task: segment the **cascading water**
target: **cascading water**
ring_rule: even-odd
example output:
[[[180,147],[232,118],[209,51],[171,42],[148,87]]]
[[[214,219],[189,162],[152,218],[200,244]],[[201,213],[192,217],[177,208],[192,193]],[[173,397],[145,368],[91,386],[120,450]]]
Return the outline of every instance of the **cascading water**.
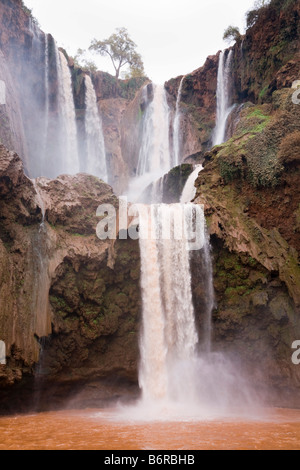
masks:
[[[146,111],[143,119],[142,136],[137,169],[137,176],[131,181],[128,193],[129,200],[136,202],[140,202],[141,194],[146,187],[157,181],[171,169],[172,165],[170,150],[169,134],[170,128],[170,112],[167,100],[165,87],[162,85],[153,85],[153,98],[150,102],[147,91],[147,87],[144,88],[144,100],[146,104]],[[162,195],[156,195],[155,201],[161,200]],[[153,202],[151,200],[146,202]]]
[[[212,312],[215,304],[213,282],[213,273],[210,244],[205,221],[203,207],[192,204],[157,204],[150,206],[141,206],[139,221],[141,264],[141,285],[143,310],[140,343],[140,358],[139,381],[142,393],[141,399],[135,407],[122,408],[122,414],[125,419],[150,420],[177,420],[211,419],[227,416],[253,415],[258,408],[258,400],[255,392],[244,376],[242,366],[224,353],[212,351]],[[196,312],[193,305],[191,263],[195,265],[199,276],[197,282],[203,294],[202,308]],[[188,234],[193,230],[197,234],[199,250],[190,254],[187,248],[190,244]],[[182,237],[178,237],[178,229],[185,221],[186,229],[181,232]],[[176,234],[164,229],[170,223]]]
[[[58,104],[61,128],[61,155],[56,172],[58,174],[64,173],[69,174],[75,174],[79,172],[79,161],[77,139],[77,133],[75,107],[72,89],[72,83],[71,74],[66,57],[64,55],[61,51],[56,50],[56,57],[58,76],[58,83],[59,89],[58,100]]]
[[[241,371],[225,354],[214,352],[212,346],[212,314],[215,303],[213,280],[213,268],[210,241],[204,215],[204,209],[201,205],[190,203],[196,196],[195,182],[203,165],[198,165],[188,179],[182,194],[180,204],[161,204],[162,179],[158,180],[158,176],[170,169],[171,162],[169,140],[169,113],[164,87],[154,87],[154,99],[148,105],[144,118],[143,136],[137,178],[130,183],[139,187],[141,195],[142,179],[146,176],[147,186],[152,183],[144,199],[151,205],[139,204],[139,237],[141,260],[142,325],[140,340],[140,357],[139,380],[142,396],[137,406],[124,409],[124,415],[134,419],[167,420],[208,418],[230,414],[238,407],[248,409],[253,397]],[[223,69],[224,54],[221,59],[220,76]],[[226,66],[229,70],[231,58],[227,57]],[[226,109],[226,100],[218,104]]]
[[[44,116],[44,137],[42,157],[42,169],[46,168],[47,154],[48,131],[49,119],[49,50],[48,37],[45,33],[45,62],[44,66],[45,70],[44,83],[45,93]],[[40,176],[43,174],[41,170]]]
[[[152,101],[148,106],[144,122],[143,136],[139,158],[137,173],[138,176],[142,176],[145,174],[159,174],[160,176],[169,171],[171,167],[169,140],[169,107],[167,101],[165,88],[161,85],[154,85],[154,96]]]
[[[189,364],[194,360],[198,341],[192,297],[190,268],[188,247],[191,234],[195,235],[200,248],[204,243],[204,215],[202,206],[174,204],[170,205],[161,204],[148,206],[148,212],[143,205],[140,214],[141,280],[143,304],[143,330],[140,345],[141,349],[140,384],[143,394],[143,400],[147,402],[162,400],[167,403],[171,401],[184,403],[187,397],[195,392],[195,378]]]
[[[177,96],[175,115],[173,127],[173,149],[174,155],[173,166],[177,166],[179,165],[181,161],[180,154],[180,121],[181,119],[180,104],[182,93],[182,89],[185,77],[185,76],[181,79],[180,83]]]
[[[231,49],[226,58],[225,55],[225,51],[221,51],[219,58],[218,74],[217,87],[217,109],[216,126],[214,132],[213,145],[219,145],[225,142],[226,136],[226,128],[227,120],[229,116],[232,109],[230,105],[230,79],[231,67],[233,52]]]
[[[182,193],[180,202],[182,203],[182,204],[191,202],[194,198],[196,194],[195,181],[197,178],[200,172],[200,171],[204,170],[202,165],[196,165],[195,169],[194,170],[189,177],[185,185],[184,189]]]
[[[85,100],[86,109],[85,116],[85,128],[87,152],[84,160],[81,165],[82,171],[97,176],[107,182],[107,171],[105,147],[102,125],[102,121],[98,110],[96,94],[92,81],[89,75],[85,75],[85,82],[86,91]]]

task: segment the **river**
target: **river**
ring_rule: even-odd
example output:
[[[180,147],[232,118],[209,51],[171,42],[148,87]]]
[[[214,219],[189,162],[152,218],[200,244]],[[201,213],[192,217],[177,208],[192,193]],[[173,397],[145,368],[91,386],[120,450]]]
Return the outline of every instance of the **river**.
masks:
[[[60,411],[26,415],[20,415],[0,418],[0,433],[1,437],[0,450],[179,450],[300,450],[300,410],[284,409],[272,409],[266,410],[262,418],[245,419],[231,418],[196,420],[166,421],[162,420],[152,421],[138,421],[122,416],[117,408],[108,410]]]

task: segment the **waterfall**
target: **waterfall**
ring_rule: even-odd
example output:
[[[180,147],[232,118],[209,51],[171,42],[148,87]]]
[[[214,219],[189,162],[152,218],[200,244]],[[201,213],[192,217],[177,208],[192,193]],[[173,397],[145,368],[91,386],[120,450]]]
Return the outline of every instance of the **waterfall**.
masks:
[[[75,107],[73,95],[71,74],[66,57],[61,51],[56,51],[56,56],[58,76],[58,84],[59,88],[58,99],[59,114],[61,127],[60,131],[61,135],[61,151],[60,162],[58,162],[57,174],[61,173],[74,174],[79,173],[79,163],[77,139],[77,133]]]
[[[151,205],[137,204],[141,266],[142,320],[140,338],[139,384],[141,391],[141,399],[136,406],[123,409],[124,414],[132,419],[184,420],[207,417],[217,417],[234,413],[238,406],[238,413],[255,403],[255,396],[238,365],[223,353],[214,351],[212,345],[212,314],[215,304],[213,277],[213,267],[209,234],[206,224],[203,206],[191,203],[195,196],[195,182],[203,165],[197,165],[187,181],[179,204],[163,204],[160,199],[161,181],[153,176],[170,164],[167,126],[168,120],[168,109],[163,87],[155,87],[153,103],[149,103],[144,119],[143,140],[140,156],[138,177],[132,182],[138,185],[141,193],[145,176],[153,183],[145,198]],[[224,69],[222,55],[220,71]],[[228,68],[231,60],[229,56],[226,62]]]
[[[204,286],[206,295],[204,305],[203,326],[202,347],[202,351],[207,353],[211,353],[212,335],[212,313],[215,306],[215,295],[213,279],[213,266],[211,252],[211,247],[206,227],[205,240],[203,249],[202,260],[202,271],[204,274]]]
[[[169,140],[169,107],[167,101],[165,88],[161,85],[154,85],[154,96],[152,102],[148,106],[144,117],[142,143],[139,155],[139,159],[137,173],[138,177],[147,174],[157,175],[159,177],[168,172],[171,168],[171,164]]]
[[[203,249],[197,259],[198,277],[202,279],[202,283],[206,294],[202,306],[202,339],[201,350],[205,352],[210,352],[211,348],[212,324],[212,320],[211,316],[215,304],[215,300],[213,280],[213,270],[211,254],[211,248],[206,226],[205,229]],[[190,203],[195,197],[196,193],[195,182],[198,177],[199,173],[203,170],[203,166],[200,164],[195,167],[188,179],[183,190],[180,202],[182,204]]]
[[[45,97],[44,112],[44,132],[43,147],[43,151],[42,171],[40,175],[41,176],[43,171],[46,166],[47,156],[48,129],[49,121],[49,50],[48,37],[45,33],[45,47],[44,80]]]
[[[141,206],[139,214],[139,225],[141,261],[142,323],[140,341],[140,356],[139,379],[142,396],[137,406],[124,409],[124,415],[131,419],[172,420],[208,419],[234,415],[240,416],[256,410],[259,402],[256,392],[245,377],[240,364],[222,352],[215,352],[212,347],[212,312],[215,304],[211,248],[202,205],[180,204]],[[202,300],[196,311],[193,304],[192,277],[197,270],[197,285],[200,289]],[[197,251],[189,252],[191,230],[197,232],[201,241],[197,246]],[[185,230],[181,230],[179,237],[178,228],[185,224]],[[169,232],[166,226],[171,227]]]
[[[177,96],[175,115],[173,127],[173,139],[174,159],[173,166],[177,166],[179,165],[181,161],[180,154],[180,120],[181,116],[180,109],[180,104],[182,92],[183,83],[185,78],[185,76],[181,79],[180,83]]]
[[[226,59],[225,55],[225,51],[221,51],[219,58],[218,74],[217,87],[217,109],[216,126],[214,132],[213,145],[219,145],[223,143],[226,139],[226,126],[227,120],[231,111],[230,100],[230,79],[231,67],[233,51],[231,49]]]
[[[98,110],[96,93],[91,79],[89,75],[85,75],[85,86],[86,90],[85,101],[86,110],[85,115],[85,127],[87,150],[86,158],[82,165],[83,171],[90,174],[97,176],[107,182],[107,172],[105,146],[102,125],[102,121]]]
[[[189,365],[195,358],[198,339],[195,321],[195,316],[192,299],[190,262],[188,246],[191,234],[195,229],[199,237],[198,249],[204,245],[205,229],[205,221],[202,206],[175,204],[168,205],[162,204],[148,206],[149,210],[140,210],[141,281],[143,305],[143,329],[140,342],[141,358],[139,379],[144,401],[160,400],[184,402],[190,394],[195,393],[195,376]],[[149,236],[149,226],[153,236]]]
[[[180,201],[182,204],[191,202],[194,198],[196,194],[195,182],[199,174],[199,172],[203,170],[203,166],[201,165],[196,165],[195,169],[194,170],[189,177],[185,185],[184,189],[182,193],[181,199]]]
[[[166,91],[163,85],[153,85],[153,98],[150,102],[147,91],[147,86],[143,89],[144,97],[144,101],[146,104],[146,110],[143,118],[141,142],[136,177],[131,180],[127,196],[131,202],[139,202],[144,199],[142,194],[147,187],[169,172],[172,166],[172,158],[171,158],[169,137],[170,131],[169,107],[167,102]],[[163,196],[162,193],[157,194],[149,193],[149,198],[146,202],[151,203],[161,201]],[[154,189],[163,191],[163,185],[157,184]]]

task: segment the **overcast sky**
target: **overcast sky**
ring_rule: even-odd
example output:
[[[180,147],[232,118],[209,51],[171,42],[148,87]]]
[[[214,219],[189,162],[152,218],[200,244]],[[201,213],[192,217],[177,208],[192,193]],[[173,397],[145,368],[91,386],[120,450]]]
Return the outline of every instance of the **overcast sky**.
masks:
[[[151,0],[147,2],[140,0],[25,0],[24,4],[33,9],[33,14],[37,19],[43,31],[52,34],[60,47],[64,47],[70,55],[74,55],[78,48],[87,49],[93,37],[102,40],[108,38],[117,27],[126,27],[131,37],[138,46],[138,52],[142,55],[147,75],[156,83],[162,83],[170,78],[189,73],[203,65],[207,56],[227,47],[222,38],[224,30],[229,25],[239,26],[242,33],[245,29],[245,14],[254,5],[254,0]],[[97,63],[99,69],[114,74],[113,69],[109,60],[98,58]]]

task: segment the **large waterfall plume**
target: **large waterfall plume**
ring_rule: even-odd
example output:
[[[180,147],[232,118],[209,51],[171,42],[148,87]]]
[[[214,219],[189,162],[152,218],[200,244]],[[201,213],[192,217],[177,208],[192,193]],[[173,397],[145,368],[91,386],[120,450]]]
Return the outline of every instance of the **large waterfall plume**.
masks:
[[[82,85],[80,89],[75,89],[74,72],[73,67],[66,54],[57,44],[51,35],[43,33],[33,20],[29,19],[28,27],[31,40],[26,57],[16,53],[13,57],[17,65],[14,78],[15,94],[19,97],[20,116],[16,116],[16,109],[14,104],[14,114],[10,121],[11,128],[18,135],[18,139],[22,144],[13,142],[14,146],[24,161],[27,174],[31,178],[43,177],[54,178],[62,174],[68,174],[73,175],[81,171],[97,176],[106,181],[108,180],[104,140],[101,117],[98,108],[96,94],[91,78],[82,71],[75,76]],[[10,110],[11,106],[11,89],[9,75],[2,72],[0,76],[2,87],[6,92]],[[78,94],[85,89],[85,97],[79,99]],[[18,126],[24,133],[15,128],[16,117],[19,121]],[[4,66],[1,55],[0,59],[3,71]],[[14,66],[14,62],[10,60],[9,67]]]
[[[232,109],[230,98],[231,84],[231,71],[233,51],[231,49],[226,57],[226,51],[221,51],[219,58],[218,74],[217,85],[217,109],[216,126],[214,131],[213,140],[213,145],[219,145],[225,142],[226,138],[226,127],[228,118]]]
[[[90,76],[85,74],[85,89],[86,87],[85,104],[86,108],[85,113],[85,123],[86,145],[86,153],[85,157],[81,163],[81,167],[84,172],[97,176],[107,182],[107,170],[105,146],[101,117],[98,109],[96,93]]]
[[[214,351],[212,314],[215,306],[215,295],[213,281],[213,265],[209,234],[202,205],[189,202],[196,197],[195,180],[203,169],[202,165],[197,165],[187,181],[179,202],[175,204],[152,203],[155,197],[150,191],[148,205],[139,204],[139,238],[141,261],[142,322],[140,337],[140,355],[139,378],[141,397],[137,405],[123,410],[126,416],[130,412],[130,417],[139,420],[150,419],[167,420],[212,418],[237,412],[243,414],[243,406],[247,410],[253,400],[252,390],[236,363],[223,353]],[[152,191],[161,191],[160,184],[154,177],[172,162],[169,141],[169,133],[165,126],[168,115],[164,88],[154,86],[154,99],[145,116],[138,177],[133,183],[141,184],[141,176],[148,175],[148,181],[152,179]],[[195,297],[192,274],[197,276],[197,288],[201,293],[201,301],[197,300],[195,310]]]
[[[141,140],[139,154],[136,177],[131,180],[128,192],[129,199],[134,202],[141,202],[141,197],[144,190],[151,184],[156,182],[168,172],[172,167],[172,160],[170,148],[170,111],[167,99],[165,87],[162,85],[152,85],[153,89],[152,96],[148,97],[147,85],[143,91],[146,108],[143,119]],[[156,201],[160,199],[158,194]]]
[[[204,244],[204,229],[205,225],[203,209],[198,205],[190,205],[174,204],[170,205],[160,204],[149,206],[149,212],[141,211],[140,220],[141,276],[143,307],[143,325],[140,346],[141,350],[140,383],[144,400],[150,403],[158,399],[167,402],[174,401],[184,403],[188,396],[195,393],[194,384],[194,375],[190,367],[195,357],[198,342],[192,298],[190,265],[188,247],[191,233],[195,235],[200,246]],[[148,237],[147,231],[150,223],[154,237]]]
[[[61,126],[61,133],[62,153],[59,165],[59,173],[75,174],[78,173],[80,168],[79,161],[77,135],[76,118],[74,101],[72,87],[72,81],[71,74],[66,57],[61,51],[58,51],[57,62],[59,89],[59,114]]]
[[[181,160],[180,150],[181,148],[181,137],[180,132],[181,114],[180,105],[182,93],[183,84],[185,79],[185,76],[181,79],[177,95],[177,96],[174,121],[173,128],[173,150],[174,156],[173,165],[174,167],[180,164]]]

